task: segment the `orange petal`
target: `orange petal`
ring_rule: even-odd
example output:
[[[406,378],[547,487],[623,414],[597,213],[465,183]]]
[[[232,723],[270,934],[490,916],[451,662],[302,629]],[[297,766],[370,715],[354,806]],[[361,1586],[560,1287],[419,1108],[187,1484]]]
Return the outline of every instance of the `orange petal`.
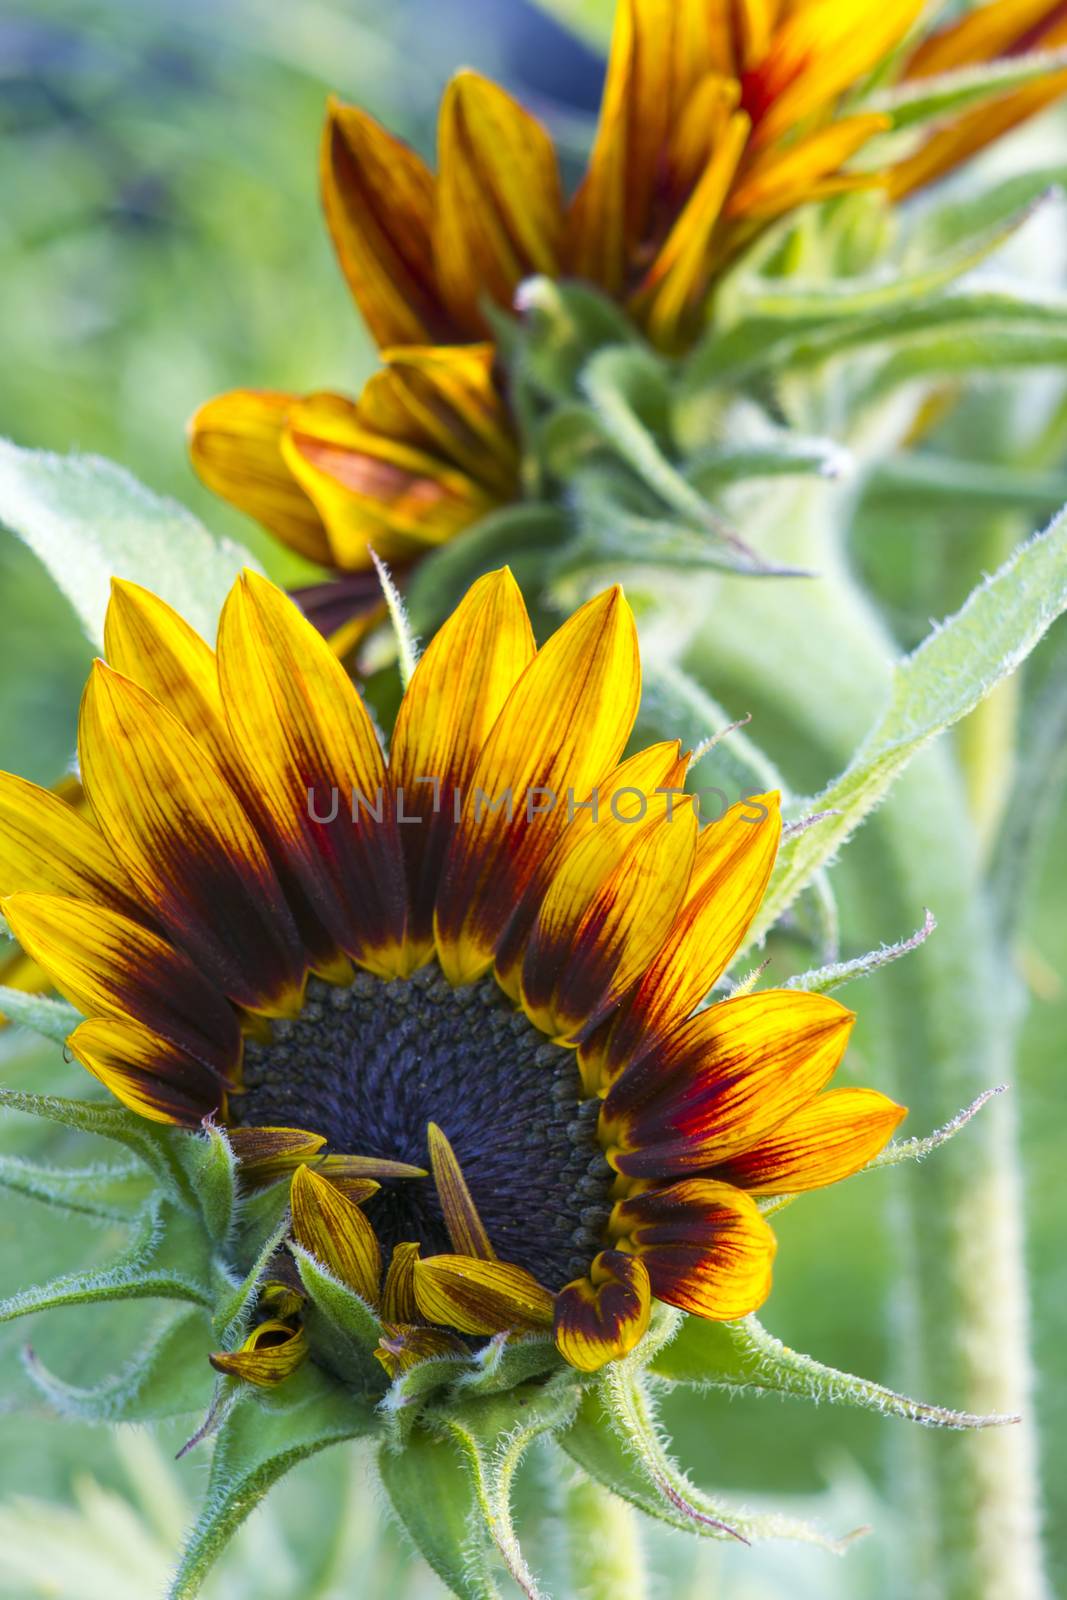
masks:
[[[1054,0],[992,0],[968,11],[954,21],[929,33],[917,46],[908,59],[903,76],[907,81],[919,79],[990,61],[1009,53],[1034,31],[1040,31],[1043,23],[1060,9]]]
[[[407,935],[413,967],[428,958],[433,949],[433,908],[452,831],[455,796],[466,793],[482,748],[510,692],[535,653],[534,639],[522,596],[508,568],[479,578],[435,635],[420,660],[401,705],[394,728],[390,760],[390,783],[403,797],[403,814],[420,819],[400,829],[406,859],[411,910]]]
[[[457,324],[473,335],[490,332],[482,312],[483,299],[510,309],[515,288],[523,278],[537,272],[554,277],[559,275],[563,221],[561,189],[554,145],[544,128],[495,83],[467,69],[452,78],[442,100],[438,125],[439,165],[433,239],[438,278],[445,300]]]
[[[767,221],[809,200],[822,179],[835,172],[868,142],[891,127],[891,120],[884,115],[866,114],[839,119],[786,147],[774,146],[762,151],[733,190],[726,207],[728,217],[754,217]]]
[[[756,1194],[777,1194],[797,1192],[828,1186],[860,1170],[882,1150],[905,1115],[907,1110],[873,1089],[843,1088],[820,1094],[750,1147],[715,1167],[716,1178]]]
[[[647,1191],[617,1203],[608,1228],[621,1247],[639,1254],[648,1272],[652,1294],[662,1301],[711,1320],[733,1320],[754,1311],[769,1293],[776,1240],[751,1198],[723,1183],[704,1179],[691,1179]]]
[[[754,796],[730,808],[720,820],[705,827],[698,838],[693,871],[684,902],[657,954],[606,1030],[581,1047],[580,1058],[584,1078],[592,1091],[606,1086],[630,1060],[648,1051],[670,1028],[682,1022],[709,991],[733,958],[763,899],[777,851],[781,831],[780,796],[776,792]]]
[[[291,1190],[293,1232],[297,1241],[366,1302],[373,1305],[378,1301],[381,1271],[381,1252],[374,1229],[358,1206],[341,1194],[333,1185],[306,1166],[299,1166],[293,1176]]]
[[[479,1260],[467,1256],[442,1254],[414,1262],[414,1289],[419,1312],[427,1320],[457,1329],[461,1333],[488,1335],[503,1331],[552,1326],[554,1299],[524,1268],[504,1262]]]
[[[219,1108],[221,1095],[217,1078],[205,1066],[140,1024],[111,1016],[82,1022],[67,1041],[73,1056],[124,1104],[148,1120],[196,1127],[205,1116]]]
[[[285,463],[280,447],[288,413],[297,396],[273,391],[235,390],[209,400],[196,411],[188,426],[191,461],[201,479],[210,489],[267,528],[285,545],[313,561],[328,566],[331,559],[327,536],[318,512]]]
[[[647,1269],[640,1257],[609,1249],[601,1252],[594,1258],[588,1278],[578,1279],[561,1290],[556,1299],[554,1330],[556,1345],[570,1365],[582,1371],[595,1371],[608,1362],[626,1355],[641,1341],[648,1326],[651,1309],[651,1291]]]
[[[472,981],[488,968],[515,903],[567,825],[567,795],[586,797],[597,781],[614,767],[633,726],[640,694],[640,667],[633,617],[617,587],[586,603],[547,642],[522,675],[502,709],[478,761],[446,866],[436,917],[437,946],[443,968],[454,985]]]
[[[341,267],[377,344],[424,344],[453,336],[436,284],[431,238],[434,181],[427,167],[408,145],[394,137],[365,112],[330,99],[321,152],[321,184],[325,212]]]
[[[703,1169],[744,1151],[802,1107],[828,1082],[844,1053],[855,1016],[829,997],[792,990],[772,990],[721,1002],[674,1030],[658,1049],[630,1066],[616,1082],[604,1102],[601,1137],[606,1146],[617,1145],[611,1163],[631,1177],[658,1178]]]
[[[366,385],[360,397],[359,410],[363,424],[393,438],[405,439],[437,454],[506,499],[516,493],[519,466],[518,448],[507,409],[494,375],[495,345],[483,344],[435,347],[394,347],[382,351],[383,369]]]
[[[306,966],[296,929],[260,838],[212,759],[171,713],[139,686],[97,662],[82,701],[79,744],[85,788],[100,826],[154,914],[230,999],[253,1010],[275,1015],[293,1011],[300,1002]]]
[[[278,588],[253,573],[245,573],[232,590],[221,615],[218,650],[220,680],[234,743],[245,769],[249,804],[258,795],[257,822],[300,887],[314,915],[344,952],[384,975],[393,976],[405,926],[405,890],[402,861],[380,747],[363,701],[328,645]]]
[[[22,946],[48,973],[58,991],[82,1012],[136,1020],[222,1077],[231,1076],[240,1058],[241,1040],[236,1016],[219,991],[180,951],[142,926],[99,905],[56,896],[19,894],[0,902],[0,908]]]

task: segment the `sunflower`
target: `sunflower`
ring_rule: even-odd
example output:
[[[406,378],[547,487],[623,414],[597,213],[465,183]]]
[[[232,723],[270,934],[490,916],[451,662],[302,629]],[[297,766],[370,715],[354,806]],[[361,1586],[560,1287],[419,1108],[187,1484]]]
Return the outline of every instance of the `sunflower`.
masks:
[[[765,889],[780,834],[776,795],[753,796],[701,830],[677,742],[623,756],[639,703],[640,669],[633,619],[618,588],[587,602],[537,651],[520,593],[506,569],[477,582],[425,651],[405,694],[386,759],[361,699],[327,644],[278,588],[248,572],[235,584],[220,618],[217,654],[156,596],[116,581],[105,630],[108,664],[96,663],[80,711],[79,750],[89,815],[15,776],[3,776],[2,910],[23,947],[85,1018],[68,1039],[71,1053],[127,1105],[149,1119],[195,1127],[208,1117],[227,1124],[245,1186],[290,1182],[293,1240],[380,1309],[388,1333],[379,1357],[390,1369],[462,1338],[546,1327],[571,1365],[592,1370],[639,1341],[655,1298],[711,1319],[735,1319],[767,1296],[775,1242],[756,1197],[823,1186],[858,1169],[886,1143],[903,1110],[871,1089],[825,1089],[843,1054],[854,1016],[830,998],[789,989],[746,994],[698,1008],[737,950]],[[263,1316],[244,1350],[217,1359],[256,1382],[279,1382],[306,1350],[297,1294],[282,1273],[264,1289]]]

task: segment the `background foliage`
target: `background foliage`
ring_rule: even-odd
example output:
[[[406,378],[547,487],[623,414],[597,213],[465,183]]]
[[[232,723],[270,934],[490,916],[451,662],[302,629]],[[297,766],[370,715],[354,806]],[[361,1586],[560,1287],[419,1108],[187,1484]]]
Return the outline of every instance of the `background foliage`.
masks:
[[[358,0],[281,8],[260,0],[10,0],[0,31],[0,260],[6,307],[0,330],[0,431],[25,444],[101,452],[194,507],[215,531],[238,533],[277,577],[293,577],[295,564],[199,487],[184,457],[183,421],[205,396],[241,383],[356,389],[373,359],[329,249],[317,202],[314,153],[327,89],[363,103],[428,151],[438,87],[461,60],[494,73],[549,118],[565,151],[583,147],[600,74],[593,49],[564,41],[552,22],[521,0],[403,0],[387,9]],[[696,1548],[657,1532],[649,1561],[675,1593],[800,1600],[809,1595],[895,1600],[893,1549],[909,1535],[890,1510],[891,1424],[855,1413],[713,1396],[665,1408],[681,1456],[699,1483],[751,1500],[794,1496],[837,1533],[869,1521],[879,1530],[839,1565],[820,1552]],[[28,1327],[18,1324],[0,1340],[0,1385],[10,1409],[0,1420],[0,1593],[16,1596],[156,1593],[203,1468],[195,1459],[176,1470],[151,1444],[52,1422],[31,1394],[18,1362]],[[1067,817],[1060,815],[1019,924],[1018,951],[1033,994],[1016,1073],[1024,1135],[1049,1530],[1055,1572],[1067,1585],[1067,1410],[1062,1371],[1067,1293],[1062,1245],[1062,1042],[1067,1032],[1067,919],[1058,867],[1067,848]],[[846,1370],[888,1376],[889,1175],[812,1197],[780,1219],[781,1261],[765,1320],[784,1340]],[[439,1592],[433,1579],[406,1559],[352,1474],[327,1457],[288,1478],[246,1530],[208,1592],[286,1596],[299,1572],[308,1595],[339,1597],[358,1568],[367,1600]],[[1063,459],[1031,485],[1017,515],[992,496],[988,510],[880,486],[862,510],[852,553],[903,647],[911,648],[1023,531],[1040,526],[1063,492]],[[0,533],[0,764],[49,783],[67,766],[88,650],[63,601],[25,549]],[[932,443],[989,465],[1023,463],[1050,377],[973,394]],[[7,1197],[0,1212],[0,1259],[11,1286],[83,1264],[67,1229]],[[115,1369],[117,1351],[93,1343],[92,1310],[30,1331],[43,1359],[78,1382]],[[0,1077],[17,1087],[78,1089],[77,1068],[12,1034],[0,1037]],[[819,754],[766,720],[756,732],[797,789],[811,791],[830,774]],[[1048,118],[997,154],[1009,171],[1067,160],[1067,132]],[[1040,233],[1040,272],[1062,279],[1066,232],[1062,208]],[[56,1136],[10,1121],[3,1149],[28,1155]],[[1032,688],[1064,669],[1062,637],[1039,651]],[[608,6],[560,2],[595,40]],[[536,1521],[549,1499],[534,1467],[526,1486],[526,1515]],[[864,1082],[864,997],[855,995],[862,1016],[850,1062]],[[345,1525],[344,1537],[315,1551],[313,1532]],[[132,1348],[144,1317],[130,1306],[126,1331]],[[1037,806],[1043,774],[1013,805]],[[71,1552],[65,1568],[48,1567],[52,1547]],[[993,770],[984,779],[992,791],[1012,774]]]

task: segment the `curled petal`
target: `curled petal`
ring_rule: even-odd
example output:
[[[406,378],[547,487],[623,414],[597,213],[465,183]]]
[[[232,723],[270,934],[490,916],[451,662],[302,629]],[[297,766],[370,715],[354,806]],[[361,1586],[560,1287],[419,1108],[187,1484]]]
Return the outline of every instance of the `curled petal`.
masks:
[[[907,1110],[873,1089],[843,1088],[820,1094],[748,1149],[715,1167],[715,1177],[754,1194],[777,1194],[798,1192],[826,1186],[858,1172],[882,1150],[905,1115]]]
[[[601,1251],[593,1261],[588,1278],[576,1280],[561,1290],[556,1299],[554,1330],[557,1348],[571,1366],[583,1371],[595,1371],[608,1362],[624,1356],[638,1344],[647,1329],[651,1310],[651,1292],[648,1272],[641,1257],[614,1250]]]
[[[404,1324],[413,1322],[418,1313],[414,1285],[414,1267],[420,1253],[420,1246],[414,1242],[401,1242],[394,1246],[382,1291],[381,1308],[383,1319],[389,1322]]]
[[[443,1254],[414,1262],[414,1290],[419,1313],[431,1322],[454,1328],[463,1333],[489,1335],[497,1332],[551,1326],[555,1298],[524,1268],[504,1262],[480,1260],[464,1256]]]
[[[460,1338],[442,1329],[418,1325],[384,1324],[383,1336],[374,1352],[375,1357],[390,1377],[394,1379],[411,1368],[427,1360],[449,1356],[469,1356],[469,1350]]]
[[[196,411],[188,426],[190,455],[198,475],[210,489],[270,530],[283,544],[320,565],[331,564],[330,543],[319,512],[289,468],[281,450],[290,410],[298,396],[272,391],[236,390],[209,400]]]
[[[300,1166],[293,1175],[291,1194],[294,1237],[337,1277],[370,1304],[377,1304],[381,1270],[381,1254],[374,1229],[357,1205],[340,1193],[333,1185],[306,1166]]]
[[[235,1352],[213,1352],[208,1358],[216,1371],[265,1388],[274,1388],[290,1376],[303,1364],[309,1353],[307,1337],[302,1327],[294,1329],[281,1320],[270,1320],[260,1324]]]
[[[649,1190],[619,1202],[613,1211],[608,1230],[622,1248],[637,1252],[647,1268],[652,1294],[662,1301],[711,1320],[733,1320],[754,1311],[769,1293],[776,1240],[751,1198],[727,1184],[705,1179],[691,1179]]]

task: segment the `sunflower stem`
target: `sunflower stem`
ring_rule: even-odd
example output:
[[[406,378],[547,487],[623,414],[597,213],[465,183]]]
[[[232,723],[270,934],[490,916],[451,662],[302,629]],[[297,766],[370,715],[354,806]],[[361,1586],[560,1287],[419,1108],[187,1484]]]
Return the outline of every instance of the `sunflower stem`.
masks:
[[[647,1573],[636,1512],[631,1506],[588,1478],[577,1476],[565,1492],[562,1508],[569,1576],[568,1593],[576,1600],[647,1600]]]
[[[1021,1193],[1013,1096],[1004,1096],[957,1141],[893,1180],[893,1228],[903,1257],[894,1303],[894,1346],[901,1354],[902,1386],[974,1412],[1023,1413],[1023,1423],[935,1444],[918,1430],[901,1440],[900,1493],[907,1502],[913,1572],[909,1591],[930,1600],[1040,1600],[1047,1595],[1039,1536],[1035,1430],[1033,1426]],[[888,969],[867,991],[869,1032],[883,1064],[880,1085],[909,1105],[915,1127],[938,1126],[988,1086],[1008,1080],[1020,997],[997,943],[960,766],[945,740],[915,760],[847,852],[838,871],[854,938],[868,949],[929,903],[941,927],[921,953]],[[713,608],[715,628],[694,635],[686,665],[718,694],[754,710],[755,726],[790,727],[796,740],[789,754],[816,764],[800,781],[818,783],[843,767],[883,706],[895,646],[845,566],[844,537],[851,508],[847,490],[812,483],[767,498],[764,528],[746,530],[768,556],[820,571],[821,581],[803,586],[721,579]]]

